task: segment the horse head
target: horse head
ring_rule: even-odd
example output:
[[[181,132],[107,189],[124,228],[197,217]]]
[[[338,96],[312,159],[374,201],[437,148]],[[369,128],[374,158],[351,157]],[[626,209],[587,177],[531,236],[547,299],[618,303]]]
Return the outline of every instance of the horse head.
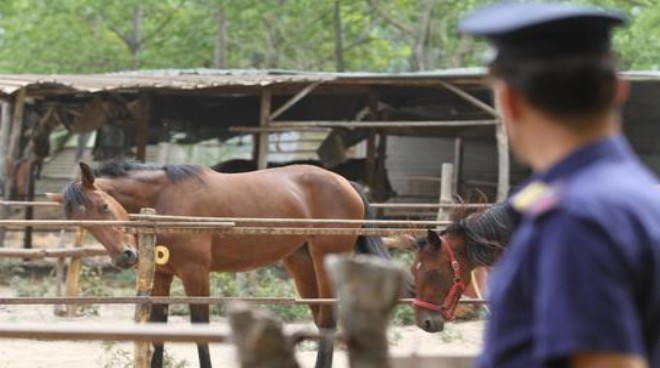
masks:
[[[81,173],[81,181],[69,183],[64,189],[62,194],[47,193],[48,198],[63,204],[66,219],[81,220],[120,220],[125,221],[129,220],[128,212],[110,195],[95,185],[95,177],[90,167],[81,161],[80,165]],[[118,227],[106,226],[95,226],[84,226],[104,247],[108,252],[114,264],[121,268],[129,268],[135,265],[138,259],[135,237]]]
[[[415,321],[418,326],[428,332],[438,332],[443,330],[445,321],[453,319],[454,312],[461,296],[471,281],[471,271],[478,266],[491,266],[502,253],[513,227],[513,220],[506,203],[500,203],[480,213],[453,219],[453,223],[440,233],[429,229],[426,237],[416,240],[415,259],[411,268],[416,290],[416,298],[413,303],[415,307]]]

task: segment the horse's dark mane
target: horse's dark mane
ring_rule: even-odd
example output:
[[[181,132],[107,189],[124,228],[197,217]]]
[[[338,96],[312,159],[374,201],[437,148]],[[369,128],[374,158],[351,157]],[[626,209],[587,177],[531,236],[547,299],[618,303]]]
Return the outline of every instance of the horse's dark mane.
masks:
[[[132,171],[159,171],[161,170],[165,172],[169,180],[176,183],[191,177],[197,177],[202,168],[202,166],[186,164],[176,164],[165,165],[150,163],[144,163],[137,161],[120,161],[116,160],[103,163],[102,165],[95,170],[95,176],[102,177],[108,177],[113,178],[126,177]]]
[[[77,182],[72,182],[67,184],[63,191],[62,196],[62,200],[64,208],[65,213],[68,217],[75,206],[86,206],[88,203],[87,199],[82,189],[82,185]]]
[[[465,243],[470,261],[474,264],[486,266],[491,266],[502,253],[507,244],[512,230],[513,222],[512,216],[506,202],[502,202],[492,206],[483,212],[470,215],[453,222],[445,231],[450,234],[455,234],[465,236]]]

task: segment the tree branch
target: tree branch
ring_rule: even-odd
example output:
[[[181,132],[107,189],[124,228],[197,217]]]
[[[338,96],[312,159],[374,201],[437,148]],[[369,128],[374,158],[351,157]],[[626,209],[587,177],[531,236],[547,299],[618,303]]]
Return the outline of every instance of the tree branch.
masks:
[[[380,17],[388,23],[395,27],[401,31],[409,35],[415,36],[416,33],[413,27],[402,23],[391,17],[385,12],[381,9],[375,4],[374,0],[367,0],[367,2],[374,12]]]

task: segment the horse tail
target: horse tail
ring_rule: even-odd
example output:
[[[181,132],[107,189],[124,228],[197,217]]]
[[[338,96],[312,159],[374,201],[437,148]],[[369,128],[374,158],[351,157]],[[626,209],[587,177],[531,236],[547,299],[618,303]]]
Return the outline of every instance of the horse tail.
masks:
[[[358,237],[356,248],[356,253],[371,255],[386,259],[391,260],[392,256],[379,235],[362,235]],[[369,220],[376,219],[376,214],[373,208],[368,201],[365,190],[360,184],[350,181],[351,184],[361,198],[364,205],[365,211],[364,219]],[[406,297],[415,297],[415,289],[412,276],[409,271],[406,274]],[[362,228],[374,228],[374,226],[366,223]]]
[[[356,246],[356,253],[363,254],[372,255],[387,259],[392,259],[392,257],[385,245],[381,237],[377,235],[359,235]],[[358,183],[351,181],[350,183],[361,198],[365,209],[364,219],[369,220],[376,219],[376,213],[369,203],[364,188]],[[366,223],[362,228],[373,228],[374,226]]]

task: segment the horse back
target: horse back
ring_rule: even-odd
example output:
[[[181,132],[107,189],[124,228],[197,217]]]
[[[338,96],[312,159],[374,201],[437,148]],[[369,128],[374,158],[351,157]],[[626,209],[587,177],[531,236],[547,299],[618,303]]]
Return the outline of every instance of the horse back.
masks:
[[[360,197],[348,180],[339,175],[319,167],[308,165],[293,165],[239,174],[226,174],[209,172],[209,180],[218,189],[218,194],[224,203],[223,216],[252,217],[336,218],[361,219],[364,214],[364,206]]]

